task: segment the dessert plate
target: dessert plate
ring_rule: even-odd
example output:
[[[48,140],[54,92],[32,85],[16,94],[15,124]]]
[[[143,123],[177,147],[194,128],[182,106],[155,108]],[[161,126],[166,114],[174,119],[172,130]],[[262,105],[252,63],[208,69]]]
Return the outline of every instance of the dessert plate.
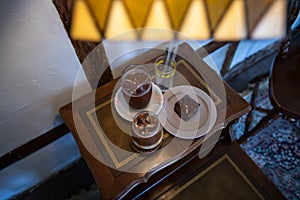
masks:
[[[161,111],[163,104],[163,95],[159,87],[152,83],[152,95],[149,104],[144,108],[139,110],[130,108],[127,102],[126,102],[120,87],[117,91],[114,98],[114,103],[116,110],[120,116],[129,121],[132,121],[134,116],[139,112],[142,111],[151,111],[157,114]]]
[[[164,100],[163,107],[161,111],[158,116],[161,123],[164,128],[171,134],[177,137],[185,139],[194,139],[202,136],[208,133],[213,127],[216,121],[217,115],[217,110],[215,104],[208,94],[207,94],[202,90],[193,86],[181,85],[182,86],[177,86],[166,91],[163,96]],[[200,105],[196,112],[186,121],[180,118],[174,110],[175,103],[183,97],[183,96],[187,95]]]

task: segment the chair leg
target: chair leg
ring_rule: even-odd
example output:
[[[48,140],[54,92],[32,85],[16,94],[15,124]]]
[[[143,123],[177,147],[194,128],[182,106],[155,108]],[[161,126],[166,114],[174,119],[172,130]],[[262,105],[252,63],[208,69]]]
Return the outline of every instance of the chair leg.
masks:
[[[270,123],[275,117],[276,112],[274,109],[270,110],[262,108],[257,106],[255,101],[259,93],[259,89],[262,82],[263,81],[267,78],[269,74],[267,73],[266,73],[261,75],[254,78],[253,80],[249,81],[249,85],[252,85],[253,89],[250,101],[251,109],[249,112],[246,117],[244,133],[238,141],[239,142],[240,142],[247,139],[247,138],[253,134],[262,127],[266,126],[265,125]],[[258,124],[250,130],[250,126],[253,120],[253,117],[254,111],[257,111],[268,114],[266,116],[262,118]]]
[[[267,125],[272,123],[274,119],[278,118],[279,115],[278,114],[275,110],[276,109],[271,109],[266,116],[261,119],[257,125],[250,130],[247,130],[247,134],[242,135],[237,141],[239,142],[237,143],[243,143],[243,142],[248,140],[250,136],[254,135],[256,132],[267,126]]]
[[[249,84],[254,84],[254,86],[250,102],[251,108],[250,112],[247,115],[245,125],[244,134],[242,135],[248,135],[250,125],[252,121],[253,117],[253,111],[258,109],[261,110],[263,109],[257,107],[255,101],[256,98],[258,94],[259,90],[260,83],[267,77],[268,77],[268,73],[266,73],[261,75],[260,75],[254,78],[253,80],[249,81]]]
[[[282,114],[282,118],[292,123],[294,123],[298,120],[297,119],[284,114]]]

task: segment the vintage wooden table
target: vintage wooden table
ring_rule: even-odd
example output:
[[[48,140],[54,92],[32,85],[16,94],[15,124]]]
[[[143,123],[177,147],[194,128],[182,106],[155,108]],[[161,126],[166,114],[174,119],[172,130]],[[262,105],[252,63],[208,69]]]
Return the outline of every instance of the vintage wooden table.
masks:
[[[179,46],[177,59],[177,69],[179,73],[183,78],[176,77],[180,80],[185,79],[191,85],[201,89],[211,96],[217,108],[217,117],[215,125],[207,135],[193,140],[182,139],[175,137],[164,130],[164,138],[162,147],[156,152],[149,154],[142,154],[134,152],[129,145],[127,132],[130,130],[130,123],[121,117],[116,112],[114,104],[114,95],[120,84],[118,78],[112,81],[89,94],[61,108],[60,113],[73,135],[79,147],[81,154],[87,163],[94,177],[103,198],[108,199],[131,198],[142,197],[145,192],[157,187],[162,180],[167,180],[169,176],[181,170],[195,159],[199,162],[202,160],[198,158],[199,150],[204,154],[209,151],[215,145],[214,141],[203,146],[204,141],[225,138],[229,141],[234,141],[233,137],[229,131],[223,130],[232,122],[248,112],[250,108],[249,104],[234,91],[224,82],[220,78],[197,54],[188,44],[184,43]],[[156,58],[164,53],[160,50],[154,49],[131,60],[128,64],[153,63]],[[186,84],[184,81],[175,81],[177,85]]]

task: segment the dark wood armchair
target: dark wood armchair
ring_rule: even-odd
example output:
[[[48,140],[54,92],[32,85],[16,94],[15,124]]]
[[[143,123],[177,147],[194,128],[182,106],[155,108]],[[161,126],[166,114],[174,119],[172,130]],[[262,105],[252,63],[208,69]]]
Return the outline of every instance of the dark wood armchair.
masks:
[[[288,51],[283,54],[279,53],[275,58],[271,67],[270,74],[269,89],[270,93],[270,97],[272,104],[277,111],[284,114],[289,117],[296,118],[300,119],[300,28],[296,29],[292,31],[291,36],[289,43]]]
[[[243,141],[270,122],[271,119],[277,118],[279,114],[283,114],[286,118],[294,120],[295,119],[300,119],[300,24],[292,30],[292,26],[299,14],[300,0],[289,0],[288,5],[287,32],[287,36],[282,40],[271,64],[270,65],[270,72],[255,77],[250,83],[255,85],[253,91],[250,103],[252,108],[246,117],[244,135],[238,140],[241,142]],[[269,95],[273,108],[271,111],[257,106],[255,102],[256,97],[257,97],[260,85],[266,78],[269,78]],[[250,125],[252,121],[252,116],[254,110],[268,114],[261,119],[259,123],[253,128],[249,130]]]
[[[287,23],[288,30],[286,39],[282,41],[280,50],[277,56],[275,57],[271,66],[270,73],[269,89],[270,99],[275,110],[286,115],[288,117],[300,119],[300,53],[300,27],[298,26],[292,30],[292,25],[297,17],[299,13],[300,4],[299,0],[290,0],[288,8],[289,16]]]

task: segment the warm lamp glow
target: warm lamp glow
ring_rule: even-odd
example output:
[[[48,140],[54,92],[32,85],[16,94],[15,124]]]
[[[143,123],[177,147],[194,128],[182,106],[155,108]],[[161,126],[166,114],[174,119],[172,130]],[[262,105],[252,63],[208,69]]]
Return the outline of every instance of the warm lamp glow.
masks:
[[[77,0],[74,5],[74,12],[72,21],[71,36],[72,38],[80,40],[84,40],[87,39],[93,41],[100,41],[101,39],[101,35],[98,30],[90,13],[84,0]]]
[[[134,28],[131,23],[129,16],[126,11],[124,6],[121,1],[115,1],[113,5],[112,6],[110,14],[108,18],[108,21],[105,33],[108,38],[111,38],[118,35],[120,33],[130,30]],[[134,38],[127,38],[130,39],[136,39],[136,37]]]
[[[161,40],[159,39],[165,40],[169,40],[173,38],[174,37],[172,33],[170,32],[166,32],[166,34],[160,35],[161,34],[156,34],[153,28],[164,29],[170,29],[172,28],[167,14],[164,8],[163,1],[155,1],[149,14],[145,27],[147,27],[152,28],[143,31],[142,39],[145,40]]]
[[[277,35],[283,35],[285,34],[286,26],[286,21],[281,19],[283,14],[284,15],[285,15],[285,11],[281,9],[286,6],[286,2],[282,0],[276,0],[273,4],[273,5],[262,19],[253,32],[252,36],[255,38],[265,38],[266,34],[271,37],[277,37]]]
[[[189,12],[187,12],[187,13],[182,24],[180,31],[182,34],[186,35],[191,38],[204,39],[206,39],[210,37],[210,31],[207,16],[205,13],[205,4],[200,0],[194,0],[196,1],[192,1],[192,3],[190,6]],[[198,27],[201,28],[201,31],[195,31],[198,29],[194,27]]]
[[[99,41],[103,38],[111,38],[125,32],[131,31],[134,34],[127,34],[129,38],[120,38],[123,40],[168,40],[178,36],[175,34],[167,34],[163,35],[157,34],[152,30],[159,29],[173,30],[192,38],[201,40],[213,38],[220,40],[239,40],[247,38],[255,39],[276,38],[281,38],[285,36],[286,30],[286,0],[184,0],[147,0],[143,1],[129,0],[75,0],[71,28],[71,37],[76,40],[84,40]],[[147,28],[151,28],[150,32]]]
[[[226,14],[222,19],[217,29],[216,29],[214,37],[217,39],[233,40],[237,39],[239,40],[245,38],[247,33],[245,16],[244,7],[244,1],[240,0],[237,0],[232,3],[229,8],[227,13]]]

